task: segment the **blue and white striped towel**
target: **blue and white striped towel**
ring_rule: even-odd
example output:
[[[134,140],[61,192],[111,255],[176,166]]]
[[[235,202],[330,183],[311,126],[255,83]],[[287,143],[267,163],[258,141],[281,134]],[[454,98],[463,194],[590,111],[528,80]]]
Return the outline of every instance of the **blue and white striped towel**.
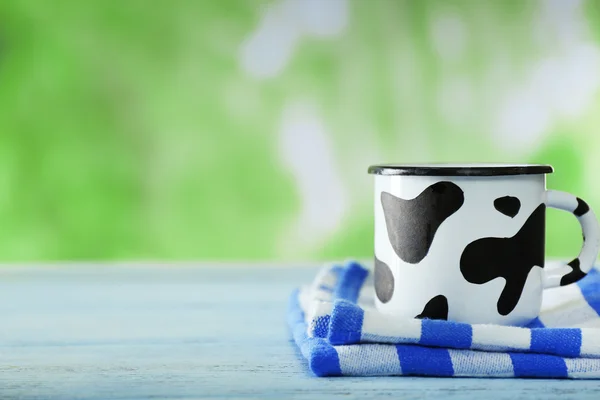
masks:
[[[474,377],[516,377],[600,379],[600,272],[594,268],[584,279],[575,284],[545,291],[541,316],[526,328],[485,325],[472,325],[439,320],[393,319],[377,311],[373,304],[374,291],[370,271],[356,262],[349,262],[342,266],[327,266],[322,269],[311,285],[295,290],[291,297],[288,312],[288,322],[296,342],[313,373],[318,376],[352,375],[357,376],[403,375]]]

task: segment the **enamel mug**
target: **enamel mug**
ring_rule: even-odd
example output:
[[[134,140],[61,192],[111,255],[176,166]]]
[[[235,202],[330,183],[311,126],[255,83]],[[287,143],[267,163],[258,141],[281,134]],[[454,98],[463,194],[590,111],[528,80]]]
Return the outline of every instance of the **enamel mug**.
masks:
[[[595,263],[600,245],[600,230],[595,214],[583,200],[569,193],[546,189],[546,174],[554,172],[550,165],[467,164],[395,165],[372,165],[368,171],[375,176],[374,239],[374,269],[375,303],[379,311],[399,317],[443,319],[459,322],[525,326],[539,315],[544,289],[572,284],[585,276]],[[571,212],[580,223],[583,233],[583,246],[577,258],[553,268],[545,268],[545,216],[546,206]]]

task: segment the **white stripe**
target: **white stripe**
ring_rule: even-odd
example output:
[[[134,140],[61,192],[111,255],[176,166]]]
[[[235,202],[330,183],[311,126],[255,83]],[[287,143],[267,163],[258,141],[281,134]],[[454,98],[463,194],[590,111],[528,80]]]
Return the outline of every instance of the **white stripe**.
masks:
[[[329,315],[332,313],[333,305],[331,302],[327,302],[316,300],[312,302],[310,312],[313,318],[322,316]]]
[[[400,319],[390,318],[390,316],[375,310],[365,310],[363,320],[362,333],[365,340],[370,337],[391,338],[403,338],[408,339],[408,342],[415,342],[419,340],[421,336],[421,320],[417,319]]]
[[[321,268],[314,279],[312,286],[313,290],[318,288],[321,285],[329,286],[330,287],[334,287],[337,282],[339,274],[334,272],[335,265],[328,265]]]
[[[544,290],[544,296],[542,306],[542,311],[539,318],[546,327],[587,327],[598,326],[599,320],[598,314],[586,301],[578,286],[575,283],[567,286]]]
[[[370,344],[360,344],[362,345],[335,346],[340,363],[340,367],[343,375],[363,376],[368,375],[374,376],[379,375],[401,375],[401,369],[398,354],[394,345]]]
[[[305,322],[308,323],[307,332],[308,337],[315,337],[315,330],[317,326],[318,318],[323,316],[330,315],[333,307],[332,303],[315,300],[311,304],[309,310],[305,314]]]
[[[596,317],[595,319],[591,319],[587,321],[583,322],[577,324],[576,327],[584,329],[595,329],[597,333],[596,332],[596,336],[600,334],[600,330],[597,328],[600,328],[600,318]]]
[[[321,290],[315,291],[311,290],[308,286],[302,286],[298,295],[298,299],[300,307],[305,314],[305,320],[308,321],[309,319],[309,314],[313,313],[314,304],[317,303],[330,302],[332,297],[330,293]]]
[[[530,349],[531,334],[529,329],[494,325],[472,325],[472,349],[485,350],[527,349]]]
[[[568,372],[568,376],[571,378],[600,378],[600,359],[571,358],[566,358],[564,359]]]
[[[514,377],[514,370],[510,356],[505,353],[495,353],[464,350],[458,350],[448,349],[451,359],[454,371],[454,376],[477,377]]]
[[[385,336],[381,335],[362,332],[361,336],[360,341],[364,343],[377,343],[400,344],[398,343],[405,344],[418,344],[420,339],[418,338],[410,338],[394,336]]]
[[[298,300],[300,307],[304,313],[307,308],[308,308],[308,303],[309,303],[311,299],[310,295],[310,291],[308,287],[306,286],[301,286],[298,295]]]
[[[559,310],[581,301],[582,299],[581,293],[577,285],[568,285],[562,287],[547,289],[543,290],[543,295],[541,311],[541,315]]]
[[[314,289],[311,295],[312,299],[316,300],[327,301],[331,301],[333,298],[333,293],[329,291],[321,289]]]
[[[374,307],[374,303],[375,293],[374,287],[371,285],[364,284],[359,292],[359,296],[357,302],[362,308]]]
[[[600,356],[600,336],[598,328],[582,328],[581,331],[582,337],[581,352],[580,356],[585,357]]]

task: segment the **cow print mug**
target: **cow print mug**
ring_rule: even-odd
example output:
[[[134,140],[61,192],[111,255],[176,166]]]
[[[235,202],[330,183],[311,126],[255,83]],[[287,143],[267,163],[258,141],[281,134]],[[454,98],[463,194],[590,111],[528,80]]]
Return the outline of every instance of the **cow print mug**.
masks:
[[[461,322],[524,326],[537,317],[540,311],[544,289],[568,285],[584,277],[596,260],[600,245],[600,229],[594,213],[582,199],[568,193],[546,189],[546,174],[553,172],[552,166],[545,165],[467,164],[395,165],[387,164],[370,166],[368,172],[375,175],[375,264],[374,268],[375,304],[380,311],[396,316],[415,318],[443,319]],[[569,263],[545,268],[545,212],[547,206],[571,212],[579,220],[585,240],[579,256]]]

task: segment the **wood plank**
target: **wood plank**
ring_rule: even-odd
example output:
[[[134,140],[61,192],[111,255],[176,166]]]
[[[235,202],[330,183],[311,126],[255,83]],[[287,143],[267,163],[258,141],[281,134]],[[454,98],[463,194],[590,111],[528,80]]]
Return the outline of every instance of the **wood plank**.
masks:
[[[313,398],[333,397],[356,398],[389,397],[407,399],[441,398],[456,399],[478,399],[488,396],[493,399],[553,399],[574,397],[597,400],[600,396],[600,381],[405,378],[315,378],[308,372],[304,361],[295,348],[285,324],[285,309],[288,295],[297,284],[310,282],[316,268],[232,267],[196,268],[192,265],[167,267],[163,266],[71,266],[65,267],[0,268],[0,398],[32,399],[36,398],[125,399],[159,398],[172,399],[217,398]]]

